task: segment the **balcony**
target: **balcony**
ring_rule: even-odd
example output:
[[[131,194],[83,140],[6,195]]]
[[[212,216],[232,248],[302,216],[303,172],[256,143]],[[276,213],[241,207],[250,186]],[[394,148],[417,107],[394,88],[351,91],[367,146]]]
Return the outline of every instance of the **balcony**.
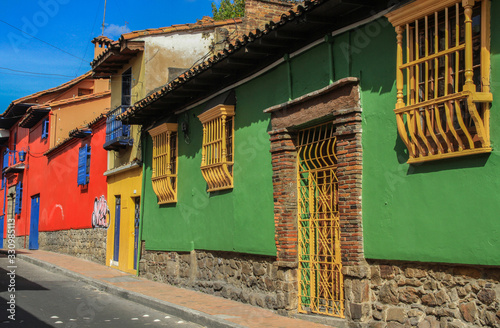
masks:
[[[26,152],[24,151],[20,151],[10,150],[8,149],[4,152],[3,157],[3,170],[6,174],[10,172],[15,173],[22,172],[25,168],[24,161],[26,156]]]
[[[125,125],[120,121],[115,118],[126,110],[128,106],[120,106],[115,109],[111,111],[107,114],[106,127],[106,140],[104,145],[104,149],[109,150],[118,150],[124,148],[128,146],[132,146],[133,140],[130,136],[130,125]]]

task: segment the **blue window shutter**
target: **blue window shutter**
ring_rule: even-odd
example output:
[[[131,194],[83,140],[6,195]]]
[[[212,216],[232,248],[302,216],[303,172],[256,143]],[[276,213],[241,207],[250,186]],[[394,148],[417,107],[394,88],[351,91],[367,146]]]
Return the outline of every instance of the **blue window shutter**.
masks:
[[[90,146],[88,145],[83,145],[79,150],[78,172],[78,177],[77,181],[78,185],[84,185],[88,184],[89,180],[90,164]]]
[[[42,139],[44,139],[48,138],[49,121],[50,120],[46,119],[43,121],[42,130]]]
[[[85,146],[86,152],[86,177],[85,175],[86,180],[86,184],[88,184],[90,179],[90,163],[91,147],[88,145]]]
[[[86,147],[87,145],[84,146],[79,149],[78,171],[78,180],[77,178],[78,185],[84,185],[86,181],[86,162],[87,154]]]
[[[19,214],[21,213],[22,201],[22,183],[20,182],[18,182],[16,186],[15,206],[15,214]]]

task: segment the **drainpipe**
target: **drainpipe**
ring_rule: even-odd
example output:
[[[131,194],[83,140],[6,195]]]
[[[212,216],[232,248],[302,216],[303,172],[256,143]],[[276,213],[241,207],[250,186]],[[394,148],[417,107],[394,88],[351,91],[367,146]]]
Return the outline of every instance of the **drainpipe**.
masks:
[[[139,264],[141,256],[142,250],[142,236],[144,216],[144,211],[145,179],[146,181],[145,174],[145,152],[146,147],[145,146],[145,142],[141,141],[144,147],[141,147],[142,159],[142,172],[140,202],[140,221],[138,243],[136,269],[136,275],[139,276],[139,271],[140,269]],[[145,140],[145,137],[140,138]]]
[[[335,77],[335,73],[333,51],[333,46],[334,40],[333,35],[329,34],[325,36],[325,42],[327,43],[328,47],[328,52],[329,72],[329,84],[333,84]]]

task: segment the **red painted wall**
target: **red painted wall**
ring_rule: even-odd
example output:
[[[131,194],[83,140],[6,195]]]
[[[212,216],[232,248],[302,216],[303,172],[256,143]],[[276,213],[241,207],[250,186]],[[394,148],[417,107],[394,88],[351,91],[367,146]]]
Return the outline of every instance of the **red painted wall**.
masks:
[[[105,117],[92,126],[92,134],[84,138],[74,138],[69,141],[47,156],[43,155],[49,148],[49,139],[41,140],[42,122],[34,126],[28,135],[25,131],[18,132],[18,141],[17,150],[28,150],[28,136],[29,138],[29,150],[25,163],[26,168],[22,174],[10,174],[9,185],[15,185],[20,177],[23,182],[23,201],[21,213],[16,219],[16,236],[29,236],[29,228],[31,205],[31,198],[40,194],[39,231],[51,231],[88,228],[92,228],[92,215],[95,198],[103,196],[107,199],[107,185],[106,178],[103,174],[107,168],[107,152],[103,148],[106,130]],[[78,157],[79,148],[88,143],[91,147],[90,166],[90,180],[87,186],[77,186]],[[8,186],[1,192],[0,211],[4,209],[4,196]],[[7,215],[5,215],[4,238],[6,238],[7,226]],[[9,209],[5,205],[5,212]],[[13,141],[13,131],[11,135]]]
[[[23,186],[27,185],[26,180],[26,171],[19,173],[6,173],[6,185],[1,194],[0,205],[0,209],[4,217],[4,239],[6,236],[7,230],[8,192],[9,188],[16,185],[20,180],[23,184]],[[28,145],[29,129],[19,127],[16,123],[10,130],[10,137],[7,145],[10,150],[16,150],[17,152],[22,150],[26,152],[28,151]],[[28,227],[26,217],[27,219],[27,206],[23,198],[22,209],[20,214],[15,215],[15,227],[17,236],[23,236]],[[3,154],[6,148],[2,146],[1,153],[1,158],[3,162]],[[18,158],[16,153],[16,159],[18,163]],[[14,212],[14,203],[12,209]],[[25,165],[26,167],[26,160]]]
[[[34,176],[30,183],[30,197],[40,193],[40,210],[39,231],[52,231],[72,229],[92,228],[92,215],[95,199],[103,195],[107,198],[107,189],[106,178],[103,174],[107,165],[107,152],[102,148],[105,141],[105,118],[92,127],[92,135],[82,139],[74,138],[55,152],[47,156],[47,163],[45,167],[41,161],[39,166],[30,166],[30,177]],[[90,166],[90,180],[87,186],[77,186],[78,157],[79,148],[88,143],[91,147]],[[44,172],[43,178],[37,180],[35,176],[40,175],[39,172]]]

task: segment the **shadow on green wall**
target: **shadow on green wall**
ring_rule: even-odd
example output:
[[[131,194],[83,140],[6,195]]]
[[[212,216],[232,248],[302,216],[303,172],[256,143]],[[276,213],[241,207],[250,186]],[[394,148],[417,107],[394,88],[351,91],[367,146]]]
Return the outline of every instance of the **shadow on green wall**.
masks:
[[[480,154],[472,156],[459,157],[435,161],[431,161],[417,164],[410,164],[406,174],[409,175],[445,171],[479,167],[484,167],[490,156],[490,153],[486,154]],[[394,149],[397,159],[399,164],[405,164],[409,158],[408,151],[400,136],[396,132],[396,139]]]

